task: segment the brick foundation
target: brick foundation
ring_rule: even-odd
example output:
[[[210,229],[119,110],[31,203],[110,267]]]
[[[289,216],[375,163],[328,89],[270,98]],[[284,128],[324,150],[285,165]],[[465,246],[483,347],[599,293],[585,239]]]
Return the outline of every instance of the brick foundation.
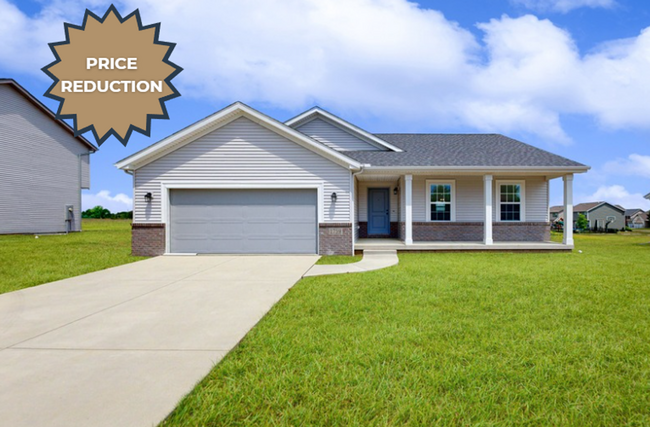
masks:
[[[132,255],[137,256],[156,256],[164,254],[165,250],[165,224],[157,223],[132,223]]]
[[[484,235],[483,222],[451,222],[447,223],[439,222],[413,222],[413,241],[475,241],[473,242],[483,241]],[[544,222],[512,222],[508,223],[500,222],[493,222],[493,241],[498,242],[541,242],[550,240],[550,223]],[[405,234],[405,223],[400,222],[398,237],[403,241]]]
[[[500,222],[495,222],[493,225],[493,239],[496,243],[497,241],[508,242],[537,242],[550,241],[550,223],[546,222],[512,222],[508,223]]]
[[[351,223],[319,223],[319,255],[353,255],[352,250],[352,233],[353,231]]]
[[[399,238],[399,224],[401,223],[395,222],[390,222],[390,235],[368,235],[367,228],[367,222],[359,222],[359,238]]]

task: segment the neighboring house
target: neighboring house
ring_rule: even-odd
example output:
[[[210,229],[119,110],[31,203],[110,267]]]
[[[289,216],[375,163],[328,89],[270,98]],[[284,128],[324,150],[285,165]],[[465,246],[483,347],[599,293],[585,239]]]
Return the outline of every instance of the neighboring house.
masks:
[[[650,226],[648,214],[641,209],[637,208],[638,209],[626,209],[625,214],[626,226],[630,228],[645,228]]]
[[[60,233],[81,230],[81,189],[89,189],[89,155],[97,151],[96,147],[81,136],[75,137],[73,129],[63,121],[56,119],[54,113],[12,79],[0,79],[0,234],[39,233]]]
[[[574,222],[577,221],[579,214],[584,214],[588,221],[590,230],[606,230],[604,229],[617,230],[622,230],[625,226],[625,209],[621,207],[602,201],[594,202],[581,203],[574,206]]]
[[[560,205],[556,205],[558,206],[551,206],[549,210],[549,217],[551,222],[555,222],[558,221],[563,220],[564,207]]]
[[[424,244],[446,242],[450,248],[489,248],[518,246],[501,242],[531,242],[542,248],[570,249],[573,245],[572,230],[564,235],[564,245],[550,243],[549,201],[549,179],[564,178],[565,211],[572,211],[573,174],[586,172],[589,167],[501,135],[401,134],[372,134],[319,108],[314,108],[283,123],[238,102],[118,162],[117,167],[133,175],[134,185],[133,254],[156,255],[164,253],[294,253],[351,254],[371,238],[381,237],[397,248],[425,248]],[[519,248],[531,250],[531,245],[520,244]]]
[[[644,197],[649,200],[650,200],[650,193],[649,193],[644,196]]]

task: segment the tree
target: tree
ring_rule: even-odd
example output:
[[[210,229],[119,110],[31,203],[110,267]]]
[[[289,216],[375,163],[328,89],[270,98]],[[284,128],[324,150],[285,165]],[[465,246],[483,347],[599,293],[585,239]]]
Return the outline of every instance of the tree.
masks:
[[[82,213],[82,218],[111,218],[111,212],[107,209],[99,205],[87,210]]]
[[[589,228],[589,224],[587,219],[585,215],[581,213],[581,214],[578,215],[578,218],[576,222],[576,228],[582,230],[586,230]]]

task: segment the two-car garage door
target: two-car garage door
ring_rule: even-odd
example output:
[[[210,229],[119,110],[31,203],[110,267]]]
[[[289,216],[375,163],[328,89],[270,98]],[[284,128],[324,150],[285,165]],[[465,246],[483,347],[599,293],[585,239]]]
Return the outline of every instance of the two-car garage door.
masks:
[[[317,254],[317,234],[318,230],[317,209],[317,191],[313,189],[281,189],[227,190],[175,189],[170,191],[170,252],[175,253],[195,253],[288,254]]]

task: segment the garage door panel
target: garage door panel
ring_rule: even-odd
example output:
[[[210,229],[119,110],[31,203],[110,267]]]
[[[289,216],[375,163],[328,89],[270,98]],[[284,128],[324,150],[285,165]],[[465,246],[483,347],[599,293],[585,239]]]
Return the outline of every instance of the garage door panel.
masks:
[[[171,190],[170,197],[171,213],[170,223],[171,251],[177,253],[317,253],[317,194],[315,190]]]

